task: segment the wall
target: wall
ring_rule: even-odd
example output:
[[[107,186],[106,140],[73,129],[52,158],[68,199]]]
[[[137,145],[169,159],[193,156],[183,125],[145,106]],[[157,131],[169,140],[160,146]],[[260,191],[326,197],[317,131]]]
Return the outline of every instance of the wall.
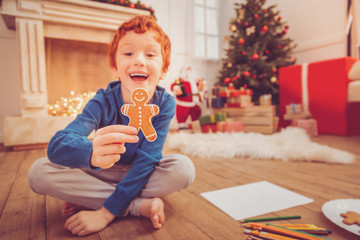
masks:
[[[346,0],[311,0],[293,1],[285,0],[268,0],[267,5],[276,4],[278,9],[283,19],[287,21],[290,27],[288,36],[294,39],[298,46],[295,50],[293,56],[297,59],[297,63],[317,61],[326,59],[342,57],[346,55],[346,40],[344,32],[346,23]],[[217,79],[217,75],[221,65],[221,61],[204,61],[197,59],[193,59],[192,42],[192,0],[184,0],[180,1],[172,0],[142,0],[142,2],[153,7],[159,23],[170,38],[172,42],[172,62],[167,77],[159,83],[168,89],[173,80],[177,77],[180,69],[184,64],[192,64],[200,75],[206,79],[210,88]],[[4,141],[3,140],[2,120],[4,116],[15,115],[19,115],[20,95],[20,74],[17,68],[19,60],[18,58],[15,32],[7,29],[3,22],[2,18],[0,18],[0,142]],[[219,30],[222,36],[229,35],[228,25],[231,17],[235,16],[234,6],[234,2],[244,2],[245,0],[236,1],[234,0],[219,0],[220,6]],[[220,37],[221,44],[220,49],[224,49],[227,45],[222,41],[224,37]]]

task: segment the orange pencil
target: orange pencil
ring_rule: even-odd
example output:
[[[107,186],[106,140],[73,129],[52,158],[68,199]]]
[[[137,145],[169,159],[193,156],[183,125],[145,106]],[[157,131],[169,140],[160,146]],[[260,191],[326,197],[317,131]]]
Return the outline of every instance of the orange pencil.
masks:
[[[276,234],[266,232],[260,231],[262,232],[256,231],[254,231],[246,229],[244,232],[248,234],[249,234],[263,238],[269,240],[297,240],[294,238],[288,237]]]
[[[285,235],[289,237],[296,237],[305,240],[319,240],[324,239],[324,238],[309,234],[298,231],[287,229],[285,228],[272,225],[266,225],[254,223],[251,223],[251,226],[254,228],[268,231],[279,234]]]

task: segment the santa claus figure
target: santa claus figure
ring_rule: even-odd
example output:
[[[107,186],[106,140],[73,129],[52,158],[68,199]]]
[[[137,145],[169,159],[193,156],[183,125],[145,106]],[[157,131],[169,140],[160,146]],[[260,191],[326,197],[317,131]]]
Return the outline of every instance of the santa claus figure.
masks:
[[[203,79],[198,77],[196,71],[189,65],[185,65],[180,71],[179,79],[178,79],[171,85],[171,89],[174,93],[176,97],[176,117],[179,125],[179,129],[187,129],[188,127],[186,121],[190,115],[192,121],[198,120],[201,115],[200,103],[204,97],[205,83]]]

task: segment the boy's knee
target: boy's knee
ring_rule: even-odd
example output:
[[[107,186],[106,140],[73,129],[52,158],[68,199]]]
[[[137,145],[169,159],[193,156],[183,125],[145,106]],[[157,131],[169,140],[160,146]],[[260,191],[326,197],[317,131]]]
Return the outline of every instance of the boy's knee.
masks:
[[[176,162],[173,170],[177,173],[173,175],[176,176],[177,181],[182,181],[181,185],[182,185],[186,188],[191,184],[194,182],[196,175],[195,171],[195,167],[191,159],[184,155],[178,154],[177,154],[172,157],[176,160]]]
[[[47,181],[45,180],[44,179],[44,166],[49,160],[45,157],[43,158],[41,158],[35,161],[30,168],[28,174],[28,181],[31,188],[34,192],[40,194],[44,194],[43,191],[44,190],[43,188]]]

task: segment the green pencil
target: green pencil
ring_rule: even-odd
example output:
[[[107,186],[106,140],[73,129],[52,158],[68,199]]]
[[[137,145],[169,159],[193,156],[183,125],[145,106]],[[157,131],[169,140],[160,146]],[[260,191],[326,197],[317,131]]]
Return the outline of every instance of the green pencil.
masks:
[[[286,216],[274,217],[264,218],[260,218],[248,219],[240,220],[241,223],[252,222],[267,221],[280,220],[295,219],[299,219],[302,217],[297,215],[298,216]]]

